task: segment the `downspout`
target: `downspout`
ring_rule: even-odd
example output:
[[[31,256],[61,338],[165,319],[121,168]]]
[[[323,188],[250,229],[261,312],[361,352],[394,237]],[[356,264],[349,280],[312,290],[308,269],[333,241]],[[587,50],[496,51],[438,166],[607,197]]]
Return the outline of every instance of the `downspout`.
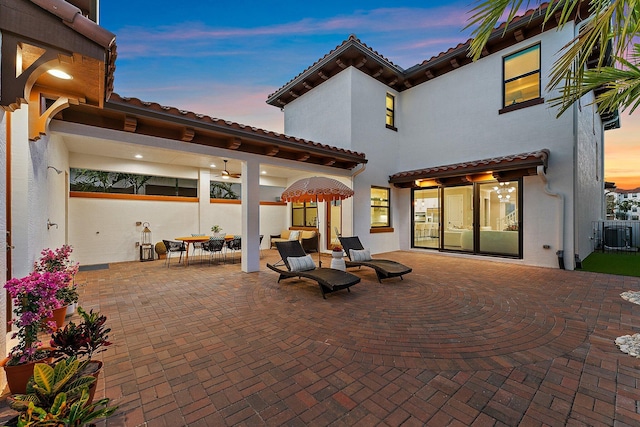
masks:
[[[560,269],[565,269],[564,260],[564,236],[565,222],[564,218],[565,210],[565,198],[563,194],[559,192],[555,192],[550,189],[548,179],[546,175],[544,166],[541,165],[537,167],[537,174],[542,180],[545,185],[544,190],[547,195],[558,198],[559,202],[559,215],[558,228],[559,226],[557,245],[558,249],[556,252],[558,259]]]

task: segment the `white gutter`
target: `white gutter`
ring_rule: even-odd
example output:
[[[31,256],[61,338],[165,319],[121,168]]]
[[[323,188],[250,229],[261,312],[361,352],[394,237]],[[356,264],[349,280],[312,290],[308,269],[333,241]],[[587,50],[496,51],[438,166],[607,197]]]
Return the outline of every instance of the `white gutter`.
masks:
[[[564,236],[565,222],[564,218],[565,214],[565,196],[559,192],[555,192],[550,189],[549,183],[543,165],[537,166],[537,175],[541,178],[545,185],[544,190],[547,195],[558,198],[559,202],[558,217],[558,228],[559,226],[557,244],[558,249],[556,253],[559,258],[562,257],[561,269],[564,265]]]

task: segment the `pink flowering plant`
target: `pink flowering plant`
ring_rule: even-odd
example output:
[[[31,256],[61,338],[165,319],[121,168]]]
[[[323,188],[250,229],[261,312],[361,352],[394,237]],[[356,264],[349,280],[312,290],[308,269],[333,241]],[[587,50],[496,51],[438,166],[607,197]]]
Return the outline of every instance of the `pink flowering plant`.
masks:
[[[53,310],[60,308],[77,301],[78,295],[74,282],[74,277],[78,270],[78,264],[71,261],[70,256],[72,249],[68,244],[54,250],[46,249],[41,252],[41,257],[34,264],[34,271],[25,277],[12,279],[6,282],[5,287],[13,302],[13,311],[16,317],[11,322],[18,328],[12,338],[18,338],[18,344],[10,351],[8,365],[17,365],[40,360],[49,354],[41,349],[42,343],[38,337],[38,332],[46,332],[51,333],[55,327],[55,323],[51,320],[53,316]]]
[[[41,253],[40,259],[34,263],[34,270],[40,272],[59,272],[67,275],[65,286],[61,287],[58,293],[58,299],[63,300],[66,306],[78,302],[78,296],[77,289],[74,282],[74,275],[78,272],[79,264],[71,261],[70,256],[73,250],[71,246],[66,244],[61,247],[54,250],[48,249],[44,249]]]
[[[67,272],[41,272],[35,271],[23,278],[15,278],[6,282],[5,287],[12,300],[16,318],[11,321],[19,330],[11,338],[18,338],[18,344],[10,351],[8,365],[17,365],[40,360],[46,357],[49,353],[42,350],[38,335],[40,331],[51,332],[55,326],[55,322],[47,320],[52,318],[54,309],[62,307],[64,302],[56,297],[60,288],[66,285],[69,278]]]

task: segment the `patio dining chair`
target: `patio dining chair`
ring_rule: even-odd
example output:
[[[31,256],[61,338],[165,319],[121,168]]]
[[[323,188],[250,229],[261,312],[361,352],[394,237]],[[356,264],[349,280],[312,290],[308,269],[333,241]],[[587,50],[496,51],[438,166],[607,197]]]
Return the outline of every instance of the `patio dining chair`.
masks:
[[[209,266],[213,259],[217,256],[219,260],[224,260],[224,255],[223,251],[225,246],[225,241],[224,237],[211,237],[208,242],[203,242],[203,250],[209,253]]]
[[[241,251],[241,236],[237,235],[234,235],[232,240],[227,241],[227,248],[230,252],[231,250],[232,258],[232,262],[235,263],[235,254],[237,251]]]
[[[163,240],[166,250],[166,264],[169,268],[172,254],[179,254],[179,264],[182,260],[182,256],[184,252],[185,254],[186,248],[185,243],[176,241]]]
[[[205,242],[193,242],[193,251],[192,255],[195,256],[198,251],[199,254],[201,259],[203,252],[203,243]],[[191,236],[194,237],[202,237],[207,235],[205,234],[196,234],[192,233]]]

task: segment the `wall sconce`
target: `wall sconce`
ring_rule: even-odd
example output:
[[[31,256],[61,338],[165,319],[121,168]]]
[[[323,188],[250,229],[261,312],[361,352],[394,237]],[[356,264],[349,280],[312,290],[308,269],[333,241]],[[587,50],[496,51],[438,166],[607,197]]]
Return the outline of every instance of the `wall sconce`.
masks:
[[[53,169],[58,175],[62,173],[62,170],[60,170],[57,168],[53,166],[49,165],[48,164],[47,169]]]

